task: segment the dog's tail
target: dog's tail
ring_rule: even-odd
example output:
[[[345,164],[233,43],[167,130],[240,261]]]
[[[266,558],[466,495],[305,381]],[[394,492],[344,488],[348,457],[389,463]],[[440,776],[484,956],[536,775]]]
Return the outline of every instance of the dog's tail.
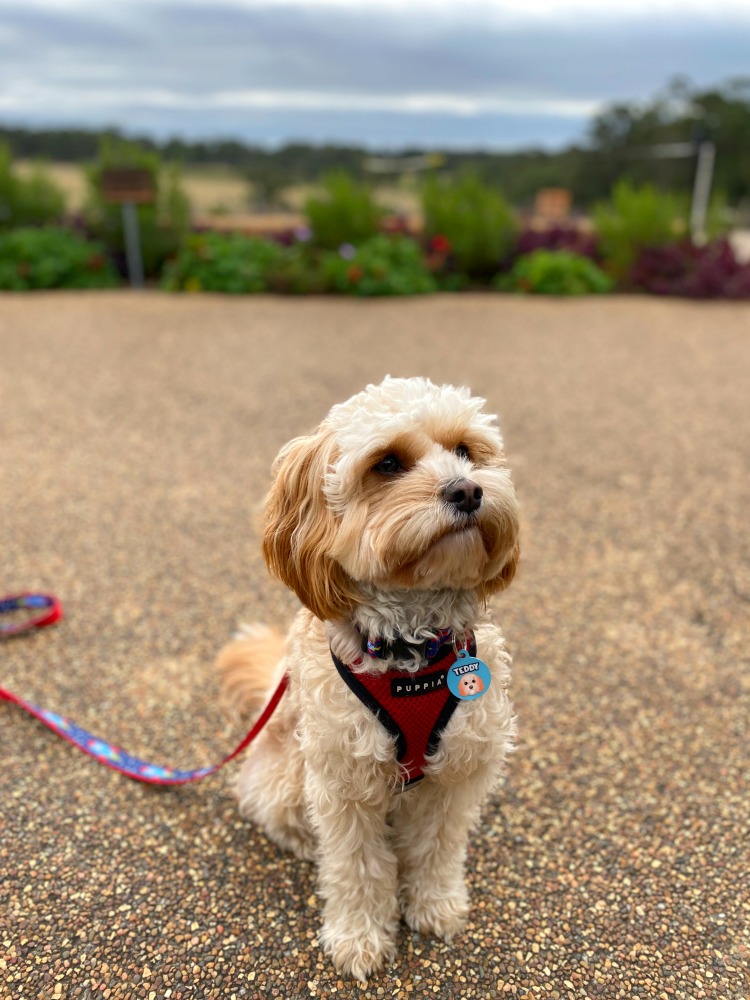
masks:
[[[216,661],[216,669],[220,678],[222,699],[233,714],[246,718],[251,718],[259,713],[272,689],[278,664],[284,653],[284,636],[278,631],[262,624],[242,625],[233,640],[221,650]]]

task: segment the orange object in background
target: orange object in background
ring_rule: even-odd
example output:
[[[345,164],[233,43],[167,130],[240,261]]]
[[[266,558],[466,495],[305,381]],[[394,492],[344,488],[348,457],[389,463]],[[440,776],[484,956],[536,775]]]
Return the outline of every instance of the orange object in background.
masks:
[[[572,199],[570,190],[563,188],[542,188],[536,193],[534,208],[534,216],[542,219],[558,221],[568,218],[570,212]]]

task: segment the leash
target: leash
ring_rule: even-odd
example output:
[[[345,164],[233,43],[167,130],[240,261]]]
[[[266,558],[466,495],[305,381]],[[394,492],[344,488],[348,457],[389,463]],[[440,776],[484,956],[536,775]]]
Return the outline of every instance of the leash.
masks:
[[[7,636],[16,635],[35,628],[39,628],[55,623],[63,618],[63,612],[62,605],[56,597],[47,594],[29,593],[25,593],[18,595],[10,596],[0,600],[0,615],[20,611],[30,612],[36,610],[36,614],[28,615],[20,621],[9,624],[0,624],[0,635]]]
[[[88,732],[66,718],[31,703],[0,686],[0,701],[5,701],[16,705],[41,722],[52,731],[100,763],[132,779],[148,784],[166,786],[179,785],[198,780],[216,772],[236,757],[254,741],[273,714],[288,685],[288,677],[285,673],[258,719],[237,747],[217,763],[198,769],[180,770],[152,763],[136,757]],[[26,593],[0,599],[0,615],[20,611],[39,611],[12,625],[0,625],[0,636],[9,637],[49,625],[62,619],[63,611],[59,600],[51,595]]]

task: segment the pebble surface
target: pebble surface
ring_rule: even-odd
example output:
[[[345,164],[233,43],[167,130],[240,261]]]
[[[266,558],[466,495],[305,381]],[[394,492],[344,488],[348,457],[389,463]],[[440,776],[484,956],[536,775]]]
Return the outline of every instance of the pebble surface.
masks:
[[[119,293],[0,295],[0,495],[3,591],[49,590],[63,600],[67,619],[57,627],[0,644],[0,684],[151,760],[192,768],[219,759],[241,735],[218,705],[211,660],[239,621],[289,621],[295,600],[266,576],[254,525],[274,455],[286,440],[313,427],[331,405],[388,373],[470,385],[499,414],[523,512],[523,559],[517,580],[494,608],[514,654],[512,693],[519,719],[519,748],[469,847],[472,912],[464,937],[449,945],[402,930],[396,962],[365,985],[340,978],[318,946],[319,908],[313,867],[284,855],[237,815],[230,788],[233,766],[197,785],[167,791],[137,785],[91,761],[12,706],[0,704],[0,997],[27,1000],[227,1000],[262,997],[440,998],[746,1000],[750,995],[750,670],[750,306],[616,298],[559,302],[472,295],[386,303]]]

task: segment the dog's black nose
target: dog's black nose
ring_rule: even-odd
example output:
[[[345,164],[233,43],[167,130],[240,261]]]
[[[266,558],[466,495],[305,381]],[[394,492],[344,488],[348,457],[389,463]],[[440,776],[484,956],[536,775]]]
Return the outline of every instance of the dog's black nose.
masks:
[[[443,494],[445,501],[455,506],[457,510],[467,513],[471,513],[477,510],[481,505],[483,494],[482,487],[475,482],[464,478],[451,481],[445,486]]]

